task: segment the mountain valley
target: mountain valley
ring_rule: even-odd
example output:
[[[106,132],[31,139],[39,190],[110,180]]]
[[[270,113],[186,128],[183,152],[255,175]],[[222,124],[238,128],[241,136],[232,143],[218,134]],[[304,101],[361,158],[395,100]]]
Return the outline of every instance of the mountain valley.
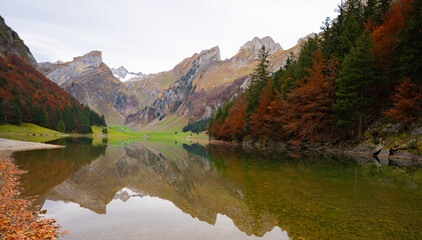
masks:
[[[117,69],[109,68],[102,60],[102,52],[94,51],[79,57],[75,57],[73,61],[64,63],[39,63],[38,68],[43,74],[75,97],[84,104],[104,115],[108,123],[113,124],[125,125],[138,129],[149,124],[156,124],[169,116],[176,115],[182,124],[201,119],[208,118],[216,108],[245,90],[249,82],[249,77],[255,66],[259,48],[264,44],[271,54],[270,65],[270,71],[276,72],[285,62],[290,53],[297,55],[300,50],[301,42],[293,48],[285,50],[270,37],[261,38],[256,37],[243,45],[236,55],[229,59],[221,60],[218,46],[196,53],[180,62],[172,70],[147,75],[140,73],[129,72],[122,66]]]

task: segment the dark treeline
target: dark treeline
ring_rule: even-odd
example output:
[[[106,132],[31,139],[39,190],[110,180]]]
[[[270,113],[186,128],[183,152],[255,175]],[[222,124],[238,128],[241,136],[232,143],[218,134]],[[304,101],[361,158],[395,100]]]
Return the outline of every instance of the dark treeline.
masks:
[[[107,126],[105,120],[104,116],[100,116],[88,107],[81,106],[76,103],[76,101],[72,101],[71,106],[66,106],[62,109],[58,108],[54,109],[48,104],[44,105],[38,104],[33,105],[30,101],[25,101],[22,105],[19,100],[14,99],[9,103],[2,99],[0,99],[0,124],[10,123],[12,124],[19,125],[23,122],[32,123],[47,128],[59,131],[60,132],[92,133],[91,125]],[[4,105],[9,105],[9,111],[5,112],[4,109]]]
[[[62,132],[92,133],[91,125],[97,125],[106,126],[104,116],[100,116],[94,111],[89,108],[79,104],[73,97],[58,86],[46,78],[34,68],[24,63],[17,56],[11,55],[6,59],[0,58],[0,124],[9,123],[19,125],[23,122],[32,123]]]
[[[61,132],[69,132],[88,133],[92,133],[91,125],[107,126],[103,115],[100,117],[96,112],[92,110],[88,107],[81,107],[77,105],[75,101],[73,101],[71,107],[65,106],[63,110],[57,108],[55,112],[51,115],[51,122],[56,123],[55,126],[50,124],[51,127],[40,124],[39,125],[49,128],[55,129]]]
[[[422,35],[422,0],[404,0],[392,2],[388,0],[368,0],[364,6],[360,0],[350,0],[338,5],[338,17],[334,20],[326,19],[321,33],[303,43],[298,57],[291,55],[280,70],[273,74],[268,71],[268,52],[263,45],[258,58],[258,64],[251,78],[251,83],[248,89],[233,101],[219,107],[210,119],[207,132],[211,138],[226,140],[242,140],[247,136],[256,139],[263,138],[281,141],[293,140],[315,142],[324,142],[339,139],[359,139],[367,126],[373,122],[382,118],[391,122],[409,123],[421,118],[422,82]]]
[[[206,118],[201,120],[189,123],[182,129],[183,132],[187,132],[190,131],[194,133],[199,133],[205,131],[209,123],[209,118]]]

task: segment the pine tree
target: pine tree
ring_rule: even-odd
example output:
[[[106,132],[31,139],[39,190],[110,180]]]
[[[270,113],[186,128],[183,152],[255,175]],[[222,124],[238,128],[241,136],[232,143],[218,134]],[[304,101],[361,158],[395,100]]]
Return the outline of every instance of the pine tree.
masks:
[[[75,120],[73,116],[72,111],[69,106],[65,106],[63,111],[62,114],[63,120],[65,124],[67,132],[71,132],[75,130]]]
[[[296,64],[295,57],[293,53],[292,54],[291,52],[286,61],[286,64],[280,68],[280,70],[276,72],[273,78],[272,89],[284,94],[286,94],[296,87],[294,77],[293,79],[294,69]]]
[[[377,8],[375,13],[377,17],[374,19],[379,23],[383,22],[382,21],[382,16],[389,10],[392,0],[378,0]]]
[[[321,28],[324,31],[322,35],[323,41],[321,45],[324,55],[328,57],[329,56],[334,55],[338,60],[342,61],[345,55],[349,53],[350,50],[354,45],[356,41],[361,34],[363,30],[364,16],[362,4],[359,0],[348,0],[350,1],[343,2],[339,5],[337,11],[339,14],[336,19],[337,20],[329,23],[329,19],[325,22],[325,26]]]
[[[5,124],[6,124],[6,115],[3,105],[1,105],[2,100],[1,102],[0,100],[0,125]]]
[[[89,111],[85,111],[80,109],[77,109],[77,115],[78,125],[79,123],[77,130],[78,128],[78,132],[85,133],[92,133],[92,130],[90,122],[90,115]]]
[[[101,116],[101,121],[100,122],[101,126],[107,127],[106,121],[104,115]]]
[[[50,128],[50,122],[48,117],[44,109],[41,105],[37,105],[39,106],[33,106],[31,114],[31,119],[33,123],[43,127]]]
[[[214,135],[212,131],[213,127],[215,123],[215,114],[213,113],[210,117],[209,122],[207,128],[207,134],[210,139],[212,139]]]
[[[386,11],[390,9],[391,0],[367,0],[366,5],[363,6],[364,10],[364,18],[367,22],[371,22],[377,26],[381,25],[383,21],[383,17]]]
[[[305,42],[303,44],[298,58],[294,65],[293,72],[293,81],[302,80],[307,76],[308,72],[307,69],[309,69],[312,65],[312,61],[313,57],[317,51],[320,47],[320,42],[316,34],[314,36],[310,38]]]
[[[366,5],[365,7],[364,5],[364,18],[369,20],[372,21],[377,21],[373,18],[375,18],[375,14],[377,6],[378,0],[367,0]]]
[[[336,55],[340,60],[347,54],[348,54],[351,48],[354,47],[355,43],[361,34],[363,30],[363,25],[364,19],[362,15],[362,6],[360,0],[350,0],[345,3],[346,4],[345,19],[342,31],[339,37],[339,44],[337,48],[338,50]]]
[[[47,128],[50,128],[50,123],[49,119],[45,110],[42,106],[39,106],[39,125]]]
[[[336,126],[341,130],[350,131],[352,126],[358,121],[357,137],[360,138],[361,130],[362,132],[363,119],[366,113],[366,107],[369,106],[370,101],[370,97],[368,93],[369,88],[374,78],[375,73],[373,68],[375,61],[372,50],[373,49],[369,31],[367,29],[358,40],[355,47],[351,49],[350,53],[345,56],[340,73],[340,77],[336,80],[337,88],[336,94],[337,98],[336,102],[333,106],[336,117]]]
[[[66,132],[66,128],[65,124],[63,120],[59,120],[57,124],[56,130],[60,132],[64,133]]]
[[[10,115],[9,113],[8,122],[12,124],[19,125],[21,124],[23,120],[22,115],[22,111],[18,102],[18,100],[14,99],[11,102],[11,113]]]
[[[422,23],[422,1],[418,0],[404,0],[404,4],[410,5],[410,10],[406,14],[404,27],[399,34],[399,40],[398,45],[396,49],[397,56],[396,65],[399,68],[401,77],[409,77],[417,83],[422,84],[422,33],[421,29]]]
[[[258,60],[258,64],[254,70],[251,79],[251,83],[248,89],[248,93],[249,97],[248,102],[245,113],[246,122],[249,122],[249,118],[251,114],[255,112],[258,106],[259,102],[259,98],[262,90],[266,84],[271,78],[268,70],[269,60],[268,62],[269,53],[264,45],[259,49]]]

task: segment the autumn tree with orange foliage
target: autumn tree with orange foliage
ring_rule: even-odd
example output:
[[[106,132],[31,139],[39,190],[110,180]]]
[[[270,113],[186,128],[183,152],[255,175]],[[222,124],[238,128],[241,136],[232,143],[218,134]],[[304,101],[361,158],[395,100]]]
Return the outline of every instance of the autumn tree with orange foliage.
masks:
[[[244,130],[245,124],[245,111],[247,104],[247,94],[242,94],[241,96],[237,97],[233,104],[228,113],[228,117],[227,117],[223,127],[222,127],[224,132],[226,132],[225,137],[226,139],[231,140],[241,140],[244,134],[245,128]]]
[[[19,193],[18,188],[18,175],[25,172],[20,170],[8,159],[4,159],[0,161],[0,227],[1,239],[55,239],[60,235],[66,232],[59,232],[59,226],[55,225],[55,220],[51,219],[46,219],[39,216],[40,211],[33,211],[29,210],[33,201],[18,198]]]
[[[329,61],[324,60],[322,52],[319,49],[313,59],[312,67],[307,70],[309,75],[306,79],[306,81],[302,80],[297,83],[298,87],[289,94],[283,105],[285,109],[282,118],[284,123],[283,127],[286,134],[293,134],[293,137],[303,141],[318,142],[328,138],[332,130],[333,124],[333,118],[332,107],[334,96],[334,80],[337,76],[337,61],[333,59]]]
[[[221,128],[222,123],[222,119],[218,118],[220,119],[216,119],[216,121],[211,125],[209,130],[208,131],[209,136],[215,139],[219,139],[222,134],[222,126]]]
[[[383,17],[383,24],[373,29],[371,35],[373,42],[374,51],[378,58],[379,63],[383,65],[385,69],[391,61],[394,53],[394,49],[397,45],[399,41],[398,36],[399,31],[404,27],[404,18],[405,14],[409,11],[411,0],[404,0],[402,1],[394,2],[386,13]]]
[[[267,85],[264,88],[260,96],[257,111],[250,116],[249,127],[251,135],[257,138],[264,137],[271,138],[274,130],[272,123],[275,117],[272,110],[271,104],[274,99],[274,95],[272,89],[272,81],[268,81]]]
[[[372,28],[370,23],[367,24],[367,28],[372,30],[371,35],[373,46],[374,54],[376,57],[376,63],[382,72],[380,77],[378,78],[378,82],[372,91],[373,92],[375,104],[381,107],[385,104],[392,92],[393,88],[397,83],[397,67],[393,66],[394,64],[393,58],[396,56],[396,48],[399,41],[399,33],[403,28],[405,24],[405,17],[410,8],[410,3],[414,0],[403,0],[401,1],[393,2],[388,10],[382,18],[383,22],[379,27]]]
[[[416,84],[411,81],[410,78],[406,78],[395,88],[396,92],[391,98],[393,102],[393,107],[385,113],[386,116],[391,118],[399,122],[403,122],[407,123],[413,120],[415,120],[418,112],[422,108],[417,104],[422,98],[422,89]]]

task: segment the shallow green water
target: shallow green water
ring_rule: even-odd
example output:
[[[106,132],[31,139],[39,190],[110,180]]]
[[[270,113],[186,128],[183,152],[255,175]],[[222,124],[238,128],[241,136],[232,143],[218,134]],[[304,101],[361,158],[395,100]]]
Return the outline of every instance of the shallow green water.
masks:
[[[275,154],[252,151],[222,145],[204,146],[196,144],[190,145],[173,142],[133,142],[129,144],[111,145],[81,139],[58,142],[67,145],[66,149],[44,150],[16,153],[14,156],[19,167],[29,172],[22,176],[23,196],[37,196],[37,204],[48,211],[47,217],[55,218],[60,225],[69,232],[64,239],[422,239],[422,169],[415,167],[403,168],[385,165],[369,158],[290,152],[283,154]]]

